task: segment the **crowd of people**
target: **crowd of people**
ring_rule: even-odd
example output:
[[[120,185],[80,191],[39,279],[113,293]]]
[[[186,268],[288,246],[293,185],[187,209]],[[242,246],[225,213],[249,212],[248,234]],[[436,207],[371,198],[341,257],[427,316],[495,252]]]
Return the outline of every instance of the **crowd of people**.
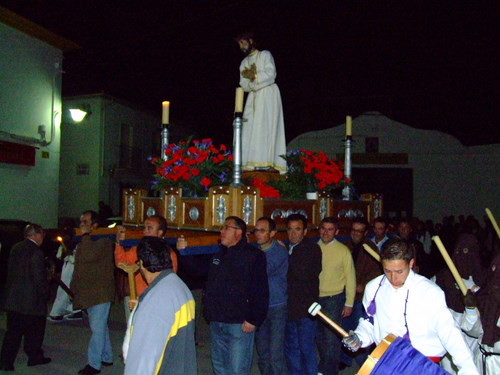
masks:
[[[118,226],[114,246],[109,237],[91,236],[99,226],[98,213],[86,210],[80,217],[81,238],[77,245],[61,246],[59,257],[64,261],[61,278],[70,288],[71,295],[59,289],[48,320],[54,322],[81,317],[82,311],[86,312],[92,334],[88,346],[88,361],[77,373],[85,375],[99,374],[103,366],[112,366],[114,359],[108,328],[109,311],[117,293],[123,298],[128,323],[122,350],[126,374],[197,374],[195,336],[195,299],[178,272],[205,280],[202,299],[203,315],[210,327],[211,359],[214,374],[250,374],[254,348],[257,352],[259,370],[264,375],[337,374],[355,360],[361,367],[374,347],[391,334],[395,334],[425,358],[440,364],[448,372],[462,375],[499,373],[500,366],[500,327],[499,240],[488,220],[484,228],[472,217],[447,217],[439,224],[403,219],[393,223],[383,218],[376,218],[371,226],[364,218],[353,219],[347,235],[338,237],[341,229],[337,218],[325,217],[319,225],[319,241],[308,237],[308,219],[298,213],[286,217],[287,241],[276,240],[276,223],[269,217],[258,218],[252,234],[248,233],[246,223],[237,216],[228,216],[220,229],[220,240],[216,254],[202,257],[186,254],[189,243],[182,237],[177,240],[176,250],[170,249],[165,238],[168,224],[162,216],[151,216],[144,221],[143,238],[136,247],[123,247],[127,228]],[[11,372],[23,337],[29,367],[51,362],[42,349],[46,318],[50,276],[40,246],[45,235],[42,226],[31,224],[25,228],[25,240],[12,248],[4,308],[7,312],[7,328],[0,356],[0,369]],[[435,235],[439,235],[458,269],[468,293],[464,296],[431,239]],[[346,338],[308,312],[310,305],[319,301],[322,312],[349,332]],[[135,272],[132,290],[119,290],[114,277],[127,268]]]

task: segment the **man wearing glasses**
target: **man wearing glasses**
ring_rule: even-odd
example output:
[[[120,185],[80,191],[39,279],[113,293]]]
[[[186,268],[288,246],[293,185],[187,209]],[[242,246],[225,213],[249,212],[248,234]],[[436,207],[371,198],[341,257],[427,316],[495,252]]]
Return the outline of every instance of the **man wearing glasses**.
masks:
[[[350,236],[349,240],[345,243],[351,252],[356,271],[356,293],[352,313],[349,317],[342,318],[342,327],[348,331],[356,328],[359,320],[364,314],[364,308],[362,304],[363,295],[366,284],[371,280],[382,274],[381,264],[364,250],[363,245],[366,244],[376,252],[378,252],[378,248],[372,241],[367,238],[369,224],[364,218],[355,218],[351,225]],[[371,350],[367,349],[352,353],[344,349],[341,355],[340,369],[351,366],[353,356],[359,365],[363,364]]]
[[[210,323],[211,349],[211,357],[214,375],[233,374],[249,374],[251,370],[254,339],[256,327],[260,326],[266,317],[268,309],[269,297],[268,280],[266,270],[266,257],[262,251],[247,243],[246,236],[246,223],[241,219],[232,215],[225,220],[220,230],[220,241],[219,252],[214,255],[211,262],[203,298],[204,310],[204,316]]]

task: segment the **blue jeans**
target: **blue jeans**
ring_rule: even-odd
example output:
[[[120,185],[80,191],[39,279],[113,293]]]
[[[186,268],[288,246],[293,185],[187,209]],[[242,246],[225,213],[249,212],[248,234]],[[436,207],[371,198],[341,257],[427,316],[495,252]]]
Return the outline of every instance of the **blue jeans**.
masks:
[[[284,353],[285,331],[287,316],[287,305],[283,304],[275,307],[270,307],[266,318],[255,334],[255,340],[257,352],[259,357],[258,362],[259,369],[262,375],[288,375]]]
[[[108,324],[108,320],[111,303],[107,302],[87,308],[87,312],[89,317],[89,321],[92,334],[88,347],[88,364],[94,368],[100,370],[103,361],[106,362],[113,362],[113,354],[109,335]]]
[[[361,301],[355,301],[354,304],[352,313],[349,317],[342,319],[342,326],[346,331],[355,330],[359,322],[359,319],[364,316],[364,309],[363,305]],[[341,361],[348,366],[352,365],[353,357],[360,366],[364,363],[368,356],[371,350],[367,348],[362,348],[353,353],[343,346],[341,353]]]
[[[285,354],[289,372],[290,375],[317,375],[318,371],[315,342],[316,330],[316,321],[309,318],[302,318],[297,320],[287,322],[285,336]]]
[[[215,375],[246,375],[250,374],[252,362],[254,340],[255,332],[245,334],[242,330],[242,323],[232,324],[212,321],[210,324],[211,346],[211,357],[213,370]]]
[[[336,375],[339,373],[338,368],[340,359],[341,345],[341,340],[333,330],[327,325],[322,322],[318,323],[317,339],[316,338],[320,360],[318,368],[320,373],[324,375]],[[340,324],[342,311],[345,304],[345,293],[340,293],[340,294],[333,296],[319,298],[319,302],[322,307],[322,312],[335,322]]]

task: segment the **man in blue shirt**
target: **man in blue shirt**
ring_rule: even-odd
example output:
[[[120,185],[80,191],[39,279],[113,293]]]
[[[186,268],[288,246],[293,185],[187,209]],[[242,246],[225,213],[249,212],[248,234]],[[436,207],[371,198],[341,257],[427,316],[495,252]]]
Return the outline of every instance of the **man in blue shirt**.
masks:
[[[284,354],[284,350],[285,330],[287,318],[287,287],[288,253],[285,247],[279,242],[274,239],[276,232],[276,223],[270,217],[260,217],[257,222],[254,230],[255,238],[259,248],[266,254],[269,291],[269,310],[266,318],[256,332],[255,340],[257,352],[259,357],[258,364],[260,371],[262,375],[287,375],[287,369]]]

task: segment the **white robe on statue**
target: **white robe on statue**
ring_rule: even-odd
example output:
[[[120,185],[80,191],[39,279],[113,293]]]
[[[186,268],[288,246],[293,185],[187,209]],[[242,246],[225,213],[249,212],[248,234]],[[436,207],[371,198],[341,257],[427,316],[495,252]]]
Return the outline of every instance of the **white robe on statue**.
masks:
[[[240,75],[240,85],[248,94],[243,115],[244,119],[242,133],[242,164],[244,170],[252,170],[259,167],[273,167],[281,173],[286,173],[286,162],[280,155],[286,155],[286,145],[282,104],[279,88],[275,83],[276,70],[273,58],[269,51],[257,51],[244,59],[240,66],[240,73],[255,64],[256,70],[256,78],[252,81]]]

